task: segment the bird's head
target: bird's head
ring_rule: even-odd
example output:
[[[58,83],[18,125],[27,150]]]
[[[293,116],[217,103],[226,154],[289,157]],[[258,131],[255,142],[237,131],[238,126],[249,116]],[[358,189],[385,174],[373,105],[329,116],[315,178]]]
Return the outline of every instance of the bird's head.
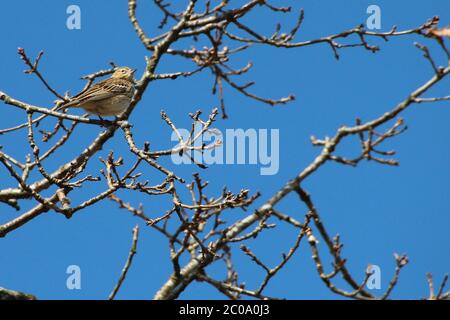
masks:
[[[132,69],[128,67],[121,67],[117,69],[113,72],[112,78],[121,79],[133,80],[136,69]]]

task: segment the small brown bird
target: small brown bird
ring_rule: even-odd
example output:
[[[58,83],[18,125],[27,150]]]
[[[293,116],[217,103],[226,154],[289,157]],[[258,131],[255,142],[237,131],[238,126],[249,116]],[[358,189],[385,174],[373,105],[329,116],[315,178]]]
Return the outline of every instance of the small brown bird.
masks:
[[[118,116],[128,108],[135,90],[133,77],[136,70],[128,67],[120,67],[112,74],[111,78],[98,82],[85,91],[71,97],[69,101],[56,109],[59,110],[71,107],[80,107],[92,114],[100,116]]]

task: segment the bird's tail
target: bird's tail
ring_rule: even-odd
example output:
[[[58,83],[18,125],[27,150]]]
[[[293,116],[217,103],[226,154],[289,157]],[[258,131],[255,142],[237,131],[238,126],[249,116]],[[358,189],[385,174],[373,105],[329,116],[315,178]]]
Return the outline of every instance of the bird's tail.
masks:
[[[79,102],[78,100],[74,100],[66,102],[63,103],[54,110],[58,111],[63,110],[68,108],[70,107],[74,107],[78,106]]]

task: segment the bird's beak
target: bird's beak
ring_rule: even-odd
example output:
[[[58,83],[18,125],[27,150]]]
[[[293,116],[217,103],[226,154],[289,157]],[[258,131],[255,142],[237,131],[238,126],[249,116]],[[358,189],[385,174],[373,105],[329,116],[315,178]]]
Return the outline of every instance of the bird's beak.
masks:
[[[132,74],[134,74],[137,70],[138,69],[132,69]]]

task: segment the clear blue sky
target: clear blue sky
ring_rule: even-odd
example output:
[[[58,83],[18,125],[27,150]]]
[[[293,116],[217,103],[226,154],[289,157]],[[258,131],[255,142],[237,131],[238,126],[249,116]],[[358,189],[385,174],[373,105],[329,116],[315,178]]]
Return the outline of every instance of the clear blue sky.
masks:
[[[438,282],[450,268],[449,242],[450,210],[450,151],[449,102],[414,106],[403,115],[410,130],[386,143],[385,149],[396,149],[400,167],[390,167],[364,162],[357,169],[329,163],[303,184],[311,193],[324,222],[332,234],[338,232],[345,246],[343,253],[348,259],[348,268],[361,280],[368,263],[379,265],[382,271],[382,289],[386,289],[394,268],[393,252],[409,254],[410,263],[403,271],[392,298],[420,298],[428,295],[425,272],[432,272]],[[290,50],[256,47],[237,57],[232,64],[240,67],[250,60],[256,65],[245,79],[257,79],[254,92],[275,98],[293,93],[298,99],[289,105],[273,108],[250,100],[226,87],[225,92],[230,119],[216,123],[217,128],[280,128],[280,172],[274,176],[260,176],[257,165],[217,165],[201,172],[203,178],[210,181],[209,195],[218,195],[225,184],[235,192],[244,187],[262,193],[260,204],[311,162],[319,151],[309,144],[310,134],[320,138],[333,134],[340,125],[353,123],[356,116],[367,120],[384,113],[432,76],[432,70],[413,43],[419,38],[410,36],[386,42],[374,41],[383,49],[376,55],[358,48],[342,50],[340,61],[336,61],[329,47],[325,45]],[[53,212],[45,214],[0,240],[0,286],[32,293],[43,299],[105,299],[115,284],[129,251],[132,227],[137,223],[142,225],[137,257],[117,298],[124,299],[150,299],[171,273],[166,240],[125,211],[106,201],[76,214],[70,221]],[[36,105],[49,106],[54,99],[33,76],[23,74],[24,65],[17,55],[17,47],[24,47],[31,57],[45,49],[40,68],[59,92],[80,90],[84,84],[79,76],[107,67],[109,60],[143,70],[145,51],[128,19],[126,1],[42,1],[1,2],[0,89],[17,98]],[[395,24],[401,29],[415,27],[434,15],[441,16],[441,26],[450,24],[450,2],[446,0],[420,1],[281,1],[305,9],[306,17],[298,38],[308,39],[341,31],[365,22],[368,4],[378,4],[382,10],[382,28],[387,31]],[[152,83],[131,118],[137,142],[149,140],[155,148],[170,148],[170,131],[160,118],[159,113],[163,108],[180,127],[191,124],[186,113],[201,109],[206,112],[219,103],[210,93],[212,78],[208,72],[189,79]],[[324,286],[316,274],[309,247],[305,241],[289,265],[280,272],[268,288],[267,295],[291,298],[336,298]],[[294,242],[296,232],[287,226],[280,226],[247,243],[249,247],[270,265],[275,265]],[[70,148],[65,148],[47,163],[49,169],[55,168],[78,152],[97,134],[98,128],[82,126]],[[171,206],[168,198],[142,198],[140,194],[125,193],[123,198],[136,205],[141,201],[150,217],[159,216]],[[234,257],[242,280],[252,289],[264,275],[236,248]],[[4,150],[18,156],[25,153],[25,131],[0,137]],[[138,14],[149,34],[156,34],[160,16],[152,6],[140,4]],[[193,284],[180,298],[223,298],[214,289],[202,284]],[[65,269],[70,264],[80,265],[82,272],[82,290],[67,290]],[[80,5],[82,12],[82,29],[70,31],[66,27],[66,7],[71,4]],[[25,114],[0,103],[2,129],[25,120]],[[259,12],[251,16],[255,29],[271,31],[278,20]],[[102,151],[103,156],[111,149],[131,160],[121,134],[117,134]],[[299,218],[305,212],[293,197],[288,197],[278,208]],[[186,70],[191,66],[164,58],[157,71],[172,72]],[[192,166],[175,167],[166,159],[162,162],[187,179],[200,169]],[[13,219],[18,213],[3,205],[0,210],[0,224]],[[438,96],[447,95],[450,82],[445,80],[429,93]],[[75,203],[81,201],[98,188],[95,184],[71,199]],[[5,171],[0,169],[0,186],[5,187],[10,181]],[[244,216],[242,211],[235,210],[228,213],[232,219]],[[355,141],[342,151],[354,152],[359,141]],[[149,178],[157,182],[160,176],[148,170]],[[288,31],[296,17],[284,20]],[[93,157],[91,169],[99,169],[99,163]],[[214,273],[222,269],[213,266]],[[436,56],[444,63],[441,53]]]

